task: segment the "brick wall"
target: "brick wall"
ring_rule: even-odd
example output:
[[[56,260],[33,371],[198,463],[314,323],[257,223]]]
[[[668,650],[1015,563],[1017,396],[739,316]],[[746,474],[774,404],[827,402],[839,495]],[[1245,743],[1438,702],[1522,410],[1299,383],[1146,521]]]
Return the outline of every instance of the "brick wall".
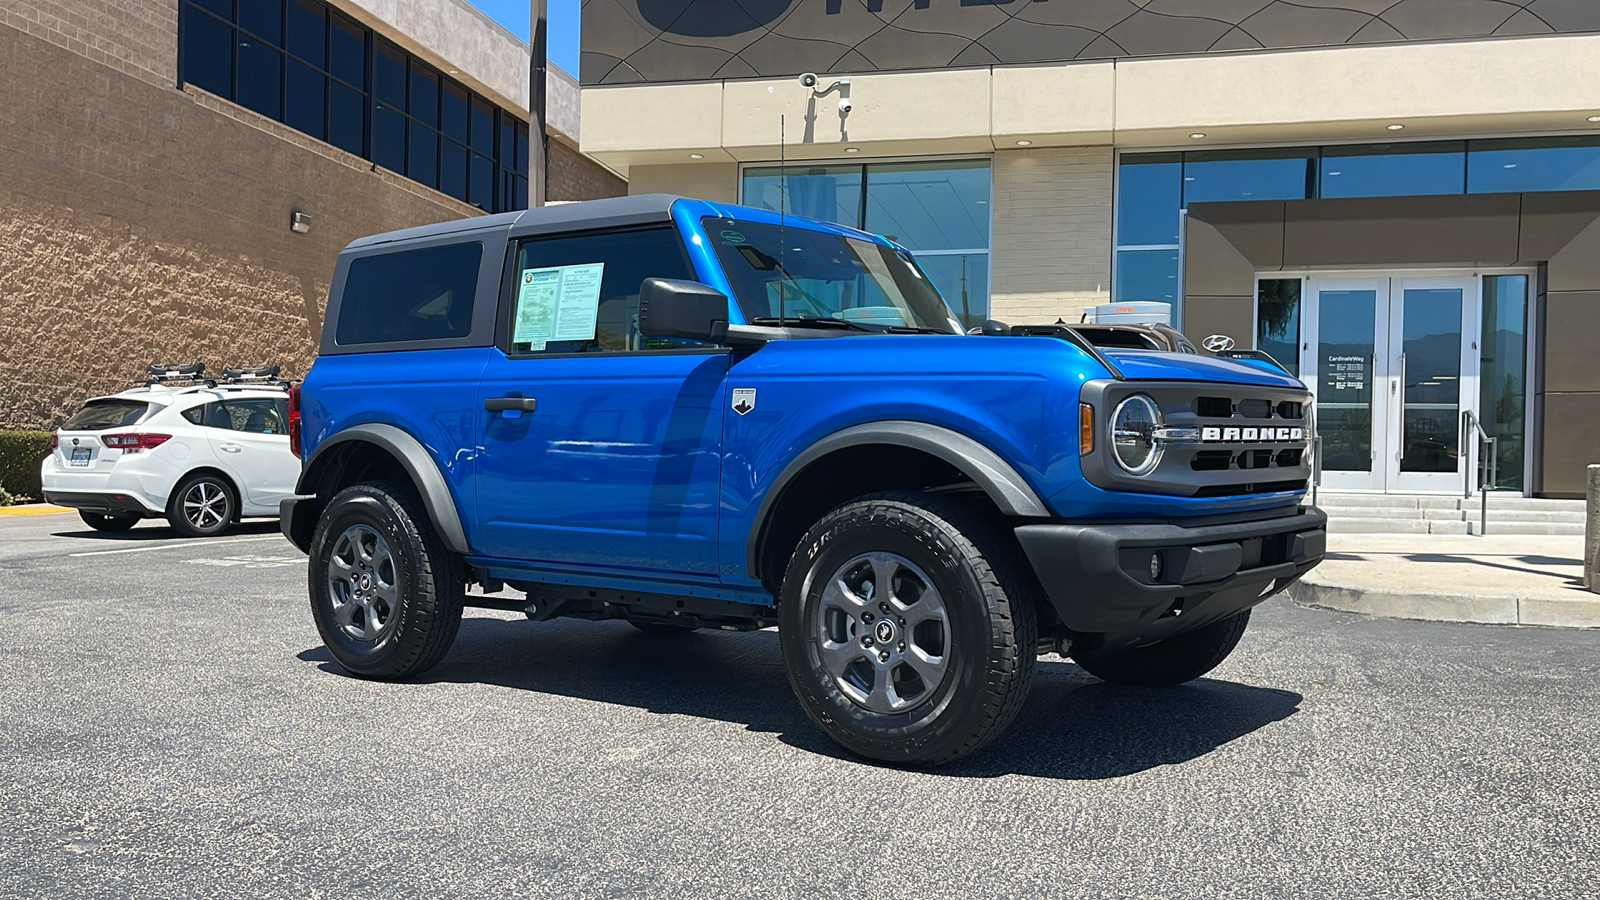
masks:
[[[1053,322],[1059,317],[1075,323],[1083,309],[1109,300],[1111,275],[1112,200],[1114,163],[1111,148],[1034,148],[995,153],[992,173],[993,207],[991,316],[1013,324]]]
[[[608,170],[552,137],[547,143],[547,200],[568,201],[623,196],[628,193],[628,183]]]
[[[172,85],[176,80],[176,45],[179,0],[0,0],[0,24],[71,50],[84,57],[122,72],[157,84]]]

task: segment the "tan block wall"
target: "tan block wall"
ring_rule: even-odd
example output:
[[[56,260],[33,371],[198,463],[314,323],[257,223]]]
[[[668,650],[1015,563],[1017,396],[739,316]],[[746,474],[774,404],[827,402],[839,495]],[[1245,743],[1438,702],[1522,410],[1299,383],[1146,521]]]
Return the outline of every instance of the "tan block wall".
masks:
[[[1078,321],[1082,310],[1110,300],[1112,212],[1114,160],[1110,147],[1034,148],[996,152],[993,157],[991,316],[1013,324],[1053,322],[1059,317],[1070,323]]]
[[[71,50],[84,57],[130,75],[158,84],[171,85],[176,83],[176,40],[178,25],[178,0],[0,0],[0,24]]]
[[[554,201],[570,201],[625,196],[628,192],[628,183],[600,165],[554,138],[547,141],[547,199]]]

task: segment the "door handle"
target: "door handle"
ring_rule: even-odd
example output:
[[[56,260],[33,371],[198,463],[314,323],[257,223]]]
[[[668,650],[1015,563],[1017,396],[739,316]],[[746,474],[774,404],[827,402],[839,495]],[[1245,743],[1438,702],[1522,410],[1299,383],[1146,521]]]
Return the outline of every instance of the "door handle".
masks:
[[[234,453],[240,452],[243,449],[241,445],[230,443],[224,443],[220,445],[220,449],[227,452]]]
[[[531,397],[507,396],[507,397],[491,398],[485,399],[484,406],[486,411],[494,412],[511,411],[535,412],[537,403],[536,399]]]

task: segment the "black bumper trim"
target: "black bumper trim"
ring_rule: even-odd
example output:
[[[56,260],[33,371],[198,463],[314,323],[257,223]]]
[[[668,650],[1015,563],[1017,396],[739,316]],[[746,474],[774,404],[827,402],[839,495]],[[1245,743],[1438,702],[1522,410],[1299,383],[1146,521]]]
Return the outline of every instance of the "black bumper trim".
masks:
[[[279,509],[280,532],[303,553],[308,553],[313,533],[323,505],[317,497],[292,497],[280,501]]]
[[[157,515],[149,510],[137,499],[129,495],[112,492],[62,492],[45,490],[43,495],[46,502],[54,505],[94,512],[124,514],[136,514],[142,517],[151,517]]]
[[[1019,526],[1014,532],[1065,628],[1080,635],[1098,635],[1106,648],[1147,643],[1177,634],[1250,608],[1314,568],[1325,555],[1327,516],[1319,510],[1306,506],[1290,516],[1271,515],[1255,521],[1187,527],[1180,524],[1047,523]],[[1150,558],[1159,553],[1162,572],[1151,576]]]

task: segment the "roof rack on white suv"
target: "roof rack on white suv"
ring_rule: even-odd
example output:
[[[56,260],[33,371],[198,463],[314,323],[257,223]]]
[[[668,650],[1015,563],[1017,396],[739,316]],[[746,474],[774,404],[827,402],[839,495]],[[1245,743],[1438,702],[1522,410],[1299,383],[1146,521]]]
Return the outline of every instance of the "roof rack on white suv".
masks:
[[[229,368],[224,367],[221,378],[203,376],[206,367],[203,361],[197,360],[189,364],[175,365],[152,363],[145,369],[148,379],[143,387],[150,389],[160,386],[176,389],[183,388],[194,390],[203,389],[214,390],[231,388],[238,389],[244,388],[288,390],[292,384],[289,380],[278,378],[281,368],[277,365]]]

